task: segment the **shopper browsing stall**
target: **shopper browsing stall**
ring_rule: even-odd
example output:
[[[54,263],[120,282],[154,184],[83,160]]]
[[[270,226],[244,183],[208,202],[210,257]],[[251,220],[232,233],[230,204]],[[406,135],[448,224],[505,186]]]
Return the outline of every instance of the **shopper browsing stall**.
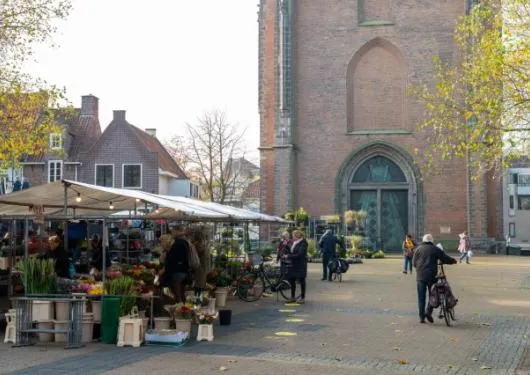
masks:
[[[181,302],[185,303],[185,291],[186,283],[189,278],[189,273],[190,269],[189,264],[189,247],[188,240],[184,237],[185,233],[185,227],[181,225],[172,228],[172,234],[174,238],[174,242],[165,261],[164,274],[166,282],[174,296],[177,303]]]

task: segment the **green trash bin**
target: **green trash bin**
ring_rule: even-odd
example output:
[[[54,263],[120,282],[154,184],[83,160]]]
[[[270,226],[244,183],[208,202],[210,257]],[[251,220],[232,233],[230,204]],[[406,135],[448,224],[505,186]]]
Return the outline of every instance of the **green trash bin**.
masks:
[[[101,330],[101,342],[108,344],[116,344],[117,340],[118,327],[119,323],[119,318],[121,299],[120,297],[102,296],[102,307]]]

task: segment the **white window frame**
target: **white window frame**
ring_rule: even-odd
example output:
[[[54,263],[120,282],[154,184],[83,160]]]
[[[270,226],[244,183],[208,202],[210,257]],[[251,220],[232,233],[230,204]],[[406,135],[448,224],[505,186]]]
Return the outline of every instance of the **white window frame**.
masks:
[[[55,150],[59,150],[63,148],[63,140],[62,133],[51,133],[50,136],[49,141],[50,149]],[[55,142],[54,141],[57,137],[58,139],[58,146],[54,146]]]
[[[115,183],[115,165],[113,164],[103,163],[101,164],[95,164],[94,175],[94,185],[98,186],[97,183],[97,167],[100,166],[112,166],[112,186],[110,187],[114,187]]]
[[[59,181],[63,179],[64,171],[64,165],[62,160],[49,160],[48,163],[48,183],[56,181]],[[60,178],[53,181],[51,181],[51,167],[52,163],[55,164],[60,164]]]
[[[122,164],[122,180],[121,182],[122,188],[135,189],[142,189],[143,185],[143,164],[141,163],[124,163],[126,164]],[[125,186],[124,183],[124,172],[125,166],[140,166],[140,186]]]

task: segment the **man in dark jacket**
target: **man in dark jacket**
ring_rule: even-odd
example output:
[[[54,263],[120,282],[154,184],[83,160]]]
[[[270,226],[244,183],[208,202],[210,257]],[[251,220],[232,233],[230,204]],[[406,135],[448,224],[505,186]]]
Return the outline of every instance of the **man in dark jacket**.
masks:
[[[165,281],[173,294],[177,303],[185,303],[185,293],[186,283],[189,278],[189,274],[190,269],[189,264],[189,245],[185,235],[186,228],[182,225],[178,225],[172,229],[171,233],[174,239],[173,245],[171,247],[165,261],[165,270],[164,275],[166,279]]]
[[[444,264],[453,264],[457,263],[457,260],[449,256],[442,250],[433,244],[433,237],[430,233],[423,236],[423,242],[415,250],[413,258],[413,265],[416,270],[419,315],[420,319],[420,323],[425,323],[425,318],[431,323],[433,323],[432,313],[433,309],[428,302],[427,306],[427,310],[425,310],[426,296],[427,291],[434,283],[436,279],[438,265],[438,261]]]
[[[344,246],[334,233],[329,229],[324,233],[319,242],[319,245],[322,256],[323,275],[321,280],[325,280],[332,281],[332,275],[331,270],[328,274],[328,265],[331,260],[335,259],[336,255],[336,245],[339,244],[340,246]]]

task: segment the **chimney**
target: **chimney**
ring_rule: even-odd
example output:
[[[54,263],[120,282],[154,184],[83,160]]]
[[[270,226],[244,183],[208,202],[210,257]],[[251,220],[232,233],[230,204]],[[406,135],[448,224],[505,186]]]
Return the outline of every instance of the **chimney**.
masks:
[[[147,128],[146,127],[145,132],[151,136],[156,138],[156,128]]]
[[[98,117],[98,103],[99,99],[97,97],[90,94],[91,95],[88,95],[82,96],[81,115],[86,115]]]
[[[126,121],[126,115],[125,117],[126,111],[124,110],[114,110],[113,113],[113,120],[116,121]]]

